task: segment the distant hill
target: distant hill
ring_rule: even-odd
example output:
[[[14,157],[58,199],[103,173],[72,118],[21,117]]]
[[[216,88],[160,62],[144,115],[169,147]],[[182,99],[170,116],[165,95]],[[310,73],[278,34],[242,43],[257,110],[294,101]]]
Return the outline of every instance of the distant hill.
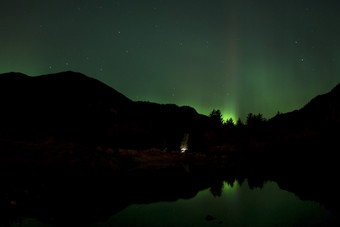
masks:
[[[113,122],[123,110],[131,107],[132,101],[108,86],[94,79],[88,77],[79,73],[69,72],[32,77],[16,73],[11,73],[0,75],[0,91],[2,107],[2,112],[0,113],[2,124],[11,134],[21,134],[26,136],[33,135],[62,135],[70,137],[81,137],[93,134],[92,130],[97,130],[112,126]]]
[[[329,92],[323,95],[319,95],[311,100],[309,103],[300,110],[300,114],[304,117],[304,122],[311,124],[315,123],[319,125],[340,125],[340,84],[339,84]]]
[[[216,179],[215,171],[232,178],[236,176],[261,182],[265,179],[276,180],[282,188],[296,192],[303,198],[311,198],[333,207],[338,207],[338,192],[335,180],[339,171],[337,154],[339,149],[340,103],[340,84],[330,92],[316,97],[300,110],[278,115],[268,121],[262,120],[257,123],[232,127],[217,125],[208,117],[197,113],[195,109],[187,106],[180,107],[173,104],[164,105],[148,102],[134,102],[117,91],[97,80],[76,72],[64,72],[55,74],[32,77],[19,73],[0,74],[0,177],[6,186],[0,188],[0,209],[7,216],[15,215],[22,218],[26,214],[41,214],[52,209],[53,216],[58,217],[78,211],[79,217],[89,217],[94,210],[103,215],[102,211],[115,205],[119,211],[128,204],[122,194],[127,192],[134,191],[135,185],[141,186],[141,194],[144,200],[145,192],[156,194],[174,190],[172,182],[181,179],[181,193],[185,184],[189,185],[190,193],[194,193],[189,175],[200,181],[205,175],[210,182]],[[181,142],[185,137],[189,142],[189,147],[196,153],[177,154],[162,152],[160,150],[179,151]],[[145,179],[156,184],[152,191],[144,187]],[[129,191],[120,186],[125,184],[129,186]],[[161,180],[167,183],[157,186]],[[116,203],[120,198],[123,203]]]
[[[105,144],[118,147],[148,147],[169,148],[173,149],[178,146],[185,133],[193,133],[208,124],[208,117],[198,114],[192,107],[179,107],[175,105],[163,105],[146,102],[134,102],[112,88],[95,79],[86,76],[82,74],[68,71],[61,73],[32,77],[19,73],[8,73],[0,75],[0,100],[1,104],[0,123],[0,135],[19,137],[57,136],[62,138],[96,144]]]
[[[304,128],[306,127],[319,130],[333,128],[340,125],[340,84],[339,84],[329,92],[325,94],[316,96],[310,102],[300,109],[295,111],[283,114],[279,114],[270,120],[270,123],[280,127],[291,128]]]
[[[271,179],[276,181],[281,188],[293,192],[301,198],[311,200],[317,201],[334,211],[339,212],[338,202],[340,201],[336,179],[340,170],[338,162],[338,153],[340,149],[339,139],[340,135],[339,129],[340,125],[340,83],[329,92],[315,97],[301,109],[284,114],[280,114],[268,121],[270,128],[269,146],[262,156],[252,160],[257,162],[258,166],[261,166],[263,173],[269,175]],[[270,175],[265,171],[270,169]],[[327,184],[321,183],[321,180]]]

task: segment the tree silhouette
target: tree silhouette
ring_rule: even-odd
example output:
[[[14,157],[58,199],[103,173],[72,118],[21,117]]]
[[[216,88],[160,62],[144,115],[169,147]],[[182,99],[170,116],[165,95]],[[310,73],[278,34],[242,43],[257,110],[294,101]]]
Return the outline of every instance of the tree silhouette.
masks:
[[[225,125],[227,128],[231,128],[235,126],[234,122],[232,118],[230,118],[226,120]]]
[[[212,121],[215,125],[219,126],[223,125],[223,120],[221,111],[218,108],[217,110],[213,109],[209,116]]]
[[[210,188],[210,190],[211,194],[215,197],[221,197],[223,190],[224,182],[222,180],[218,180],[214,182],[213,183]]]
[[[247,115],[247,119],[246,124],[249,126],[258,126],[262,124],[262,123],[266,121],[266,120],[261,113],[259,113],[256,115],[252,113],[250,113]]]
[[[254,123],[255,115],[252,113],[248,113],[246,121],[246,123],[249,127],[250,126]]]
[[[256,120],[257,122],[261,122],[265,121],[265,120],[262,114],[260,113],[259,112],[257,116],[256,114]]]
[[[244,124],[240,118],[239,117],[236,123],[236,127],[243,127],[244,125]]]

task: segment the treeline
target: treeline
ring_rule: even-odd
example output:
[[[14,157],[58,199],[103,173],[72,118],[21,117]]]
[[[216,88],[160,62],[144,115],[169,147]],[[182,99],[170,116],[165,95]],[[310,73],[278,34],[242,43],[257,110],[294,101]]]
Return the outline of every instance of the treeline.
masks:
[[[238,153],[258,147],[263,147],[268,141],[273,139],[272,127],[270,126],[270,122],[260,113],[256,114],[248,113],[245,123],[240,118],[236,121],[231,118],[224,120],[222,113],[219,109],[215,109],[209,114],[210,126],[208,129],[199,140],[199,145],[202,149],[200,150],[209,154],[226,154],[230,155],[233,153]]]
[[[256,114],[250,113],[247,116],[245,124],[240,118],[235,122],[233,118],[228,118],[230,119],[223,120],[223,116],[220,110],[218,109],[213,109],[211,113],[209,115],[210,120],[216,124],[216,126],[235,127],[241,127],[246,125],[251,127],[256,126],[258,126],[266,122],[268,120],[266,119],[265,119],[261,113]]]

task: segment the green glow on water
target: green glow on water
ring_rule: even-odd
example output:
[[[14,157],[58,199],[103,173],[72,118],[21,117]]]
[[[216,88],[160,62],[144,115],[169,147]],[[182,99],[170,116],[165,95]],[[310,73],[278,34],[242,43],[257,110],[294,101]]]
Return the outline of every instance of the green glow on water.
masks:
[[[232,186],[224,182],[222,195],[219,197],[214,197],[208,189],[201,191],[193,198],[189,199],[180,199],[175,202],[161,202],[149,204],[136,204],[128,207],[110,218],[107,223],[120,226],[214,226],[217,224],[228,226],[278,226],[323,225],[333,218],[329,211],[314,202],[301,200],[292,193],[280,189],[277,184],[273,182],[269,182],[264,185],[263,189],[256,188],[252,190],[247,183],[240,185],[236,180]],[[207,220],[208,215],[213,220]]]
[[[240,186],[237,180],[236,180],[231,184],[230,184],[226,182],[223,183],[223,194],[230,194],[234,195],[238,191]]]
[[[94,224],[91,226],[127,226],[131,227],[136,226],[221,226],[330,226],[340,226],[339,218],[315,202],[301,200],[292,193],[280,189],[275,182],[267,182],[262,189],[259,188],[251,189],[246,181],[240,185],[236,180],[233,184],[223,183],[221,196],[214,196],[211,192],[210,188],[200,191],[195,197],[187,199],[180,199],[170,202],[165,201],[148,204],[132,204],[123,210],[112,216],[106,221]],[[27,218],[22,221],[21,226],[46,226],[37,220]],[[11,226],[19,226],[15,224]]]

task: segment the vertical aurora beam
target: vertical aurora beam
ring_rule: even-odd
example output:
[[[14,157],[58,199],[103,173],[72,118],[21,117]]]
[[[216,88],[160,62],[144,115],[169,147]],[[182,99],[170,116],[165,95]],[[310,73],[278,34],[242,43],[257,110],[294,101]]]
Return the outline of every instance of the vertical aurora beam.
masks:
[[[71,70],[80,72],[96,78],[114,88],[131,99],[192,106],[200,113],[208,115],[214,109],[220,109],[225,119],[232,117],[244,120],[249,111],[256,114],[260,112],[268,119],[278,112],[288,112],[300,108],[315,96],[330,91],[340,80],[340,48],[337,42],[340,38],[338,13],[340,9],[340,3],[324,1],[300,1],[260,2],[248,0],[238,1],[178,1],[139,1],[135,0],[123,1],[105,1],[100,4],[92,1],[83,1],[76,4],[60,1],[51,4],[38,0],[33,5],[26,2],[5,1],[0,8],[1,15],[0,26],[4,35],[0,37],[0,72],[18,71],[32,76]]]
[[[226,89],[228,90],[226,99],[222,108],[222,111],[224,120],[231,118],[236,122],[239,117],[239,113],[238,106],[237,95],[239,88],[238,79],[240,72],[239,68],[240,66],[240,50],[240,40],[238,28],[239,28],[239,24],[235,9],[235,6],[229,5],[231,6],[226,6],[227,16],[227,26],[224,33],[225,41],[225,53],[224,59],[225,65],[223,74],[225,78],[224,81]]]

